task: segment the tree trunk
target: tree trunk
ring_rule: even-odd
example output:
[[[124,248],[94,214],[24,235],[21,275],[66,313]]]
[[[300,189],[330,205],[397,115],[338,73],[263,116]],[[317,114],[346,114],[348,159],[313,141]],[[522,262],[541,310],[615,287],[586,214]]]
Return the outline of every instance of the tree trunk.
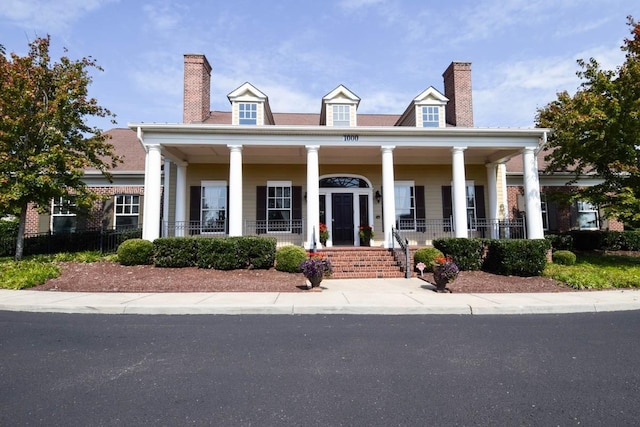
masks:
[[[24,246],[24,238],[26,223],[26,217],[27,213],[28,203],[25,202],[21,208],[19,220],[19,224],[17,236],[15,256],[15,260],[18,261],[22,259]]]

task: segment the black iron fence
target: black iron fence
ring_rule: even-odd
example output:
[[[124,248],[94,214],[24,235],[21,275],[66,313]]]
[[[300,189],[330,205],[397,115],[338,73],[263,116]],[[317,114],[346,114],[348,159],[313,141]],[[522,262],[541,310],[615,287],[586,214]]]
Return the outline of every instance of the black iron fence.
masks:
[[[140,238],[142,234],[141,229],[135,228],[131,229],[94,229],[80,230],[70,233],[31,233],[25,234],[23,255],[52,254],[66,252],[97,251],[104,253],[114,253],[123,241],[133,238]],[[16,250],[17,236],[0,237],[0,256],[14,256]]]

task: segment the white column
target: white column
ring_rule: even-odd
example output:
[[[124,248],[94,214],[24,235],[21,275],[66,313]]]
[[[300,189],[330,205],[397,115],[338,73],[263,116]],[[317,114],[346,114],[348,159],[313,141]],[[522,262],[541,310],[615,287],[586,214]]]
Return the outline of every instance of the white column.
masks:
[[[187,211],[186,207],[187,205],[186,198],[187,192],[186,177],[187,163],[177,163],[176,178],[175,201],[175,222],[176,226],[175,231],[175,236],[186,236],[188,228],[187,219]]]
[[[319,236],[319,159],[318,161],[319,146],[306,146],[307,154],[307,192],[306,233],[305,249],[312,250],[321,247]]]
[[[498,201],[498,211],[500,219],[504,220],[509,219],[509,213],[508,194],[506,172],[506,163],[499,163],[498,166],[497,172],[500,191],[501,196]]]
[[[228,211],[229,225],[228,236],[242,236],[243,232],[243,209],[242,200],[243,196],[242,167],[242,145],[228,145],[230,152],[229,192],[229,204]]]
[[[145,161],[145,187],[144,194],[145,198],[144,205],[143,232],[143,239],[153,241],[159,237],[160,229],[161,182],[161,168],[162,162],[160,145],[148,145]]]
[[[170,204],[170,191],[171,169],[172,162],[166,158],[164,161],[163,173],[164,171],[163,184],[163,199],[162,208],[162,231],[161,235],[167,238],[168,234],[169,208]]]
[[[544,236],[541,207],[540,190],[535,147],[528,147],[523,150],[524,191],[527,235],[527,239],[542,239]]]
[[[393,151],[396,146],[381,147],[382,155],[382,189],[383,195],[382,199],[383,209],[383,231],[384,233],[383,244],[385,248],[391,248],[393,239],[392,229],[395,225],[395,220],[396,216],[395,209],[395,181],[394,174]]]
[[[498,238],[498,226],[497,222],[498,216],[497,177],[497,166],[494,162],[486,165],[487,169],[488,204],[489,210],[488,218],[490,229],[490,234],[492,239]]]
[[[466,181],[464,157],[464,152],[467,147],[453,147],[452,152],[453,192],[452,202],[453,209],[455,237],[468,238],[467,210],[466,189]]]

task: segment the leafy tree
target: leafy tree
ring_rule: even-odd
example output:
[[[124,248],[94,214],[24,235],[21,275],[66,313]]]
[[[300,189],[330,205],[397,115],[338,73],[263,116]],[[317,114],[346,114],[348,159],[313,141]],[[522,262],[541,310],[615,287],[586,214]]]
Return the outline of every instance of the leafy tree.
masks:
[[[61,197],[72,200],[78,213],[89,209],[98,197],[88,189],[82,180],[84,169],[95,168],[110,178],[108,171],[120,161],[114,154],[112,145],[107,142],[108,137],[100,129],[86,125],[85,118],[89,116],[110,117],[113,124],[115,116],[109,110],[99,106],[96,99],[88,97],[88,87],[92,79],[87,71],[91,69],[102,70],[91,57],[73,60],[63,56],[58,62],[52,63],[49,53],[50,37],[34,39],[29,45],[29,52],[24,58],[13,53],[6,57],[0,54],[0,205],[7,211],[18,211],[20,216],[16,254],[16,260],[22,257],[27,208],[30,201],[42,210],[47,210],[53,198]]]
[[[592,187],[578,188],[569,194],[572,200],[586,200],[603,208],[607,216],[617,218],[629,224],[640,223],[640,24],[628,16],[628,23],[632,37],[625,40],[621,49],[626,52],[624,63],[614,70],[603,70],[595,59],[577,61],[581,69],[577,74],[582,82],[576,94],[572,96],[565,91],[557,94],[557,99],[537,111],[537,126],[553,128],[553,132],[549,135],[546,173],[562,171],[573,173],[569,184],[575,183],[578,177],[592,174],[604,179],[603,183]]]

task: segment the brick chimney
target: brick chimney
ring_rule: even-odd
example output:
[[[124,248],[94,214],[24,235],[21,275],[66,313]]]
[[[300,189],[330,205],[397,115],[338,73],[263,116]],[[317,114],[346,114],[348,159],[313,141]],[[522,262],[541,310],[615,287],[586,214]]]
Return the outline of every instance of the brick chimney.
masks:
[[[473,110],[472,95],[471,72],[471,62],[452,62],[443,74],[444,82],[444,95],[449,99],[445,111],[447,124],[460,127],[473,127]]]
[[[200,54],[184,54],[184,90],[183,123],[201,123],[209,117],[210,113],[211,68],[210,64],[204,55]]]

